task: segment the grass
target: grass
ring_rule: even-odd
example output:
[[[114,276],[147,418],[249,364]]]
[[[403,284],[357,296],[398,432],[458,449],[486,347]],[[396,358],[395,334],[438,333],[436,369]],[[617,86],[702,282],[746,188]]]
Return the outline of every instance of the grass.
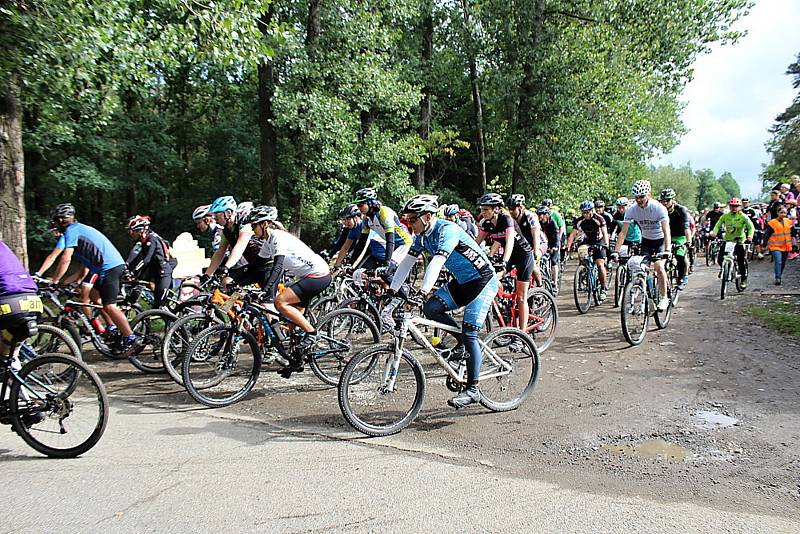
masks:
[[[800,302],[789,303],[785,302],[774,302],[764,306],[750,306],[746,309],[748,314],[764,323],[767,327],[783,333],[800,336]]]

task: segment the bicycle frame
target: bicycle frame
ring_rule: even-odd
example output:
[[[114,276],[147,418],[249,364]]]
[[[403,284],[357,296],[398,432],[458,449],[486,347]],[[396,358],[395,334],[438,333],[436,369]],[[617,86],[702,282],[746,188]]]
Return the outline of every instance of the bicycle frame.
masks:
[[[497,294],[491,305],[491,311],[501,327],[505,327],[510,326],[519,327],[519,319],[516,301],[517,297],[516,286],[513,292],[509,293],[503,290],[503,284],[502,281],[499,285]],[[529,308],[529,325],[526,325],[524,331],[527,333],[541,326],[545,322],[543,317],[533,313]],[[511,302],[504,305],[509,309],[510,319],[507,324],[502,310],[499,301],[504,303]],[[516,285],[515,269],[506,276],[512,277]],[[531,323],[532,319],[536,321]]]

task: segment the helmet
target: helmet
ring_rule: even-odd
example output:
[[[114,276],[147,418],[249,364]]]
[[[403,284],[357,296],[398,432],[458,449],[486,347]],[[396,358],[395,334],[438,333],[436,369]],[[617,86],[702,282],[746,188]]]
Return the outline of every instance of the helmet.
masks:
[[[722,206],[722,204],[718,202],[714,202],[713,204],[713,208],[716,209],[721,208]]]
[[[127,226],[128,231],[139,231],[148,229],[150,227],[151,221],[150,217],[148,216],[135,215],[129,219]]]
[[[504,204],[503,200],[500,194],[494,193],[488,193],[481,196],[478,200],[478,205],[483,206],[493,206],[502,207]]]
[[[265,221],[272,222],[277,220],[278,216],[278,211],[276,207],[270,206],[258,206],[248,210],[247,215],[243,217],[242,224],[257,224]]]
[[[254,207],[252,202],[242,202],[236,207],[234,216],[233,217],[234,223],[240,225],[245,224],[244,222],[253,208]]]
[[[667,189],[662,190],[660,194],[660,200],[670,200],[675,198],[676,194],[674,190],[670,188],[665,188]]]
[[[749,202],[749,198],[745,197],[741,199],[743,203],[744,202]]]
[[[203,218],[209,214],[210,205],[201,205],[196,208],[193,212],[192,216],[193,220],[198,220]]]
[[[209,213],[218,213],[223,212],[228,210],[235,211],[237,206],[235,199],[231,196],[222,196],[215,199],[209,208]]]
[[[589,200],[586,200],[581,203],[579,207],[581,211],[586,211],[593,210],[595,206],[593,202]]]
[[[74,206],[70,203],[62,203],[53,208],[50,213],[51,219],[55,219],[63,217],[74,216],[76,211]]]
[[[343,219],[361,216],[361,212],[355,204],[348,204],[339,211],[338,218]]]
[[[465,209],[461,209],[458,211],[458,215],[463,219],[463,218],[474,219],[473,215],[472,214],[469,210]]]
[[[512,194],[508,199],[506,204],[510,207],[522,206],[525,202],[525,196],[521,194]]]
[[[403,213],[435,213],[438,209],[438,196],[426,194],[421,194],[413,197],[406,202],[403,208]]]
[[[616,200],[615,205],[618,206],[623,206],[628,204],[629,202],[629,200],[625,197],[620,197]]]
[[[631,192],[632,196],[637,197],[641,197],[646,195],[650,193],[652,188],[650,182],[646,180],[638,180],[632,184]]]
[[[460,209],[458,205],[456,204],[450,204],[452,205],[445,206],[443,211],[445,216],[449,216],[450,217],[455,216],[459,213]]]
[[[598,208],[605,207],[605,202],[601,199],[599,199],[594,202],[595,207]]]
[[[542,205],[537,209],[537,213],[540,215],[550,215],[551,211],[549,207],[547,206]]]
[[[358,190],[355,195],[356,197],[353,202],[357,204],[360,203],[364,203],[370,200],[377,200],[378,197],[376,189],[369,187],[371,188],[363,188]]]
[[[547,198],[543,200],[541,205],[544,206],[551,207],[553,204],[553,200],[548,198]]]
[[[728,205],[732,207],[735,206],[741,206],[742,204],[740,199],[736,197],[733,197],[729,200]]]

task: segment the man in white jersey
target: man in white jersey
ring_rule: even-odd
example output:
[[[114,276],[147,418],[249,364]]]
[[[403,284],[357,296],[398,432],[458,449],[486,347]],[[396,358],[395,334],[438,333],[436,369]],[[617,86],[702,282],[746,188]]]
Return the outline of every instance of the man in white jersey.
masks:
[[[653,265],[657,275],[659,295],[657,306],[658,311],[665,311],[669,305],[667,290],[666,270],[663,262],[671,256],[671,237],[668,212],[664,206],[650,198],[651,188],[650,182],[646,180],[637,180],[632,187],[632,193],[636,202],[626,210],[620,235],[626,236],[630,224],[634,222],[638,224],[642,232],[641,254],[645,256],[655,256],[656,260]],[[625,241],[618,238],[614,254],[617,256]]]
[[[302,314],[311,300],[327,288],[331,282],[330,270],[324,259],[314,252],[298,238],[287,232],[271,228],[269,224],[277,218],[277,209],[270,206],[260,206],[253,209],[244,222],[251,225],[255,236],[264,240],[259,256],[267,260],[272,260],[272,265],[265,274],[265,283],[263,289],[268,296],[268,300],[274,299],[275,309],[304,331],[305,335],[296,347],[297,359],[287,371],[289,373],[302,367],[302,356],[317,340],[317,331]],[[285,271],[295,278],[295,282],[286,288],[276,296],[276,287]]]

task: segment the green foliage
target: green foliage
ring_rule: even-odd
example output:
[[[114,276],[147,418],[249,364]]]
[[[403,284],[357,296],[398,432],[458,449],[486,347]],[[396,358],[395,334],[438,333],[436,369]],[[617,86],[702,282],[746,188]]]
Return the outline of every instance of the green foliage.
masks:
[[[670,165],[656,168],[650,167],[649,179],[652,185],[654,194],[657,194],[664,189],[669,188],[673,189],[677,195],[677,202],[688,207],[693,211],[697,209],[697,202],[699,182],[698,178],[688,164],[676,168]]]
[[[767,148],[772,157],[772,163],[764,168],[761,175],[763,187],[762,191],[766,193],[772,189],[776,183],[787,182],[786,178],[795,174],[800,174],[800,52],[796,61],[789,66],[785,74],[792,76],[792,85],[794,89],[799,90],[792,103],[786,110],[777,117],[771,129],[772,138],[767,144]]]

